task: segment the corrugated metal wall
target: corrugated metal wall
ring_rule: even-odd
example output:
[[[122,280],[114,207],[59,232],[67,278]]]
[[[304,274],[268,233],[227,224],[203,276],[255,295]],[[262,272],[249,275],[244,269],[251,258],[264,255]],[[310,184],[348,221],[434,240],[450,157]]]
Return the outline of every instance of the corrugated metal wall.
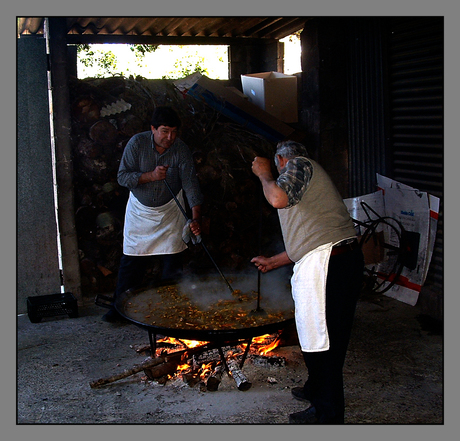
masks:
[[[443,17],[402,17],[391,19],[388,29],[388,51],[389,127],[390,138],[389,149],[391,153],[389,162],[390,176],[396,180],[441,198],[441,211],[438,222],[437,239],[429,273],[425,284],[434,284],[439,287],[443,287],[443,218],[442,207],[443,185]]]
[[[441,205],[434,253],[425,285],[431,285],[442,290],[443,284],[443,50],[443,17],[389,17],[361,18],[351,19],[349,29],[348,92],[350,182],[350,197],[357,196],[376,191],[376,172],[441,198]]]
[[[348,97],[349,136],[350,156],[349,160],[350,166],[350,197],[359,196],[376,191],[376,173],[386,175],[385,140],[384,70],[383,63],[382,20],[378,18],[355,18],[350,21],[349,28]]]

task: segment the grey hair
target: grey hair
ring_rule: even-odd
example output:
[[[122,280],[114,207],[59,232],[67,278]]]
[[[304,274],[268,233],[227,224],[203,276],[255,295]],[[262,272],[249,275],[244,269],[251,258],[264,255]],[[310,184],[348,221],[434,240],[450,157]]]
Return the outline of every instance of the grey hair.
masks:
[[[299,156],[304,157],[308,157],[308,152],[306,148],[303,144],[290,140],[282,141],[277,144],[276,152],[275,157],[275,163],[278,167],[278,162],[277,155],[288,159],[292,159]]]

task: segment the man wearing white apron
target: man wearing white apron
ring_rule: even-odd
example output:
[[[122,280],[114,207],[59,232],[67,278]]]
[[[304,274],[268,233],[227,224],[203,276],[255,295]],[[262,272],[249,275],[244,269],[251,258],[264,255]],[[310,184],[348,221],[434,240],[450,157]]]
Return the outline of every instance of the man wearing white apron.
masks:
[[[295,424],[344,424],[343,367],[364,269],[363,254],[357,242],[353,224],[342,198],[328,175],[320,165],[307,157],[306,147],[296,142],[287,141],[278,143],[275,161],[280,176],[274,180],[269,159],[256,157],[251,168],[262,184],[265,197],[278,211],[286,251],[271,257],[257,256],[251,260],[263,273],[294,262],[291,284],[295,310],[295,320],[299,341],[308,372],[308,380],[302,388],[295,388],[291,391],[294,398],[311,403],[306,409],[289,415],[289,422]]]
[[[147,269],[154,259],[160,258],[162,262],[162,279],[174,279],[181,276],[182,268],[181,254],[187,247],[182,238],[183,229],[186,223],[186,219],[171,194],[170,188],[183,208],[185,197],[192,212],[192,221],[189,226],[192,233],[200,236],[201,206],[203,200],[190,149],[177,135],[181,122],[177,114],[171,107],[159,106],[154,110],[151,121],[151,130],[134,135],[127,144],[123,153],[118,172],[118,183],[130,190],[124,220],[123,255],[121,259],[114,298],[128,289],[137,287],[141,284]],[[103,317],[104,321],[114,322],[121,317],[112,307]]]

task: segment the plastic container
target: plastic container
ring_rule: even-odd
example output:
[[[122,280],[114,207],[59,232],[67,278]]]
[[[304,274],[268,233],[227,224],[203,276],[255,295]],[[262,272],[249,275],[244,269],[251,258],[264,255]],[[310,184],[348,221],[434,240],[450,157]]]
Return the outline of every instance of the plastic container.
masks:
[[[78,307],[77,300],[71,292],[65,292],[67,293],[52,294],[48,295],[28,297],[27,300],[27,309],[29,318],[32,323],[39,323],[43,317],[47,317],[67,314],[69,317],[74,318],[78,317]]]

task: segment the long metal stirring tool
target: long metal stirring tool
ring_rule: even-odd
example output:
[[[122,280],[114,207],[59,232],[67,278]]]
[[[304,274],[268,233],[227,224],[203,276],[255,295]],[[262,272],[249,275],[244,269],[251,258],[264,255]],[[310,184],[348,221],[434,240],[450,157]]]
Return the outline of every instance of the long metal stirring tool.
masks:
[[[236,291],[232,288],[232,287],[229,282],[224,275],[211,255],[209,251],[203,242],[202,240],[200,243],[210,259],[213,264],[228,287],[232,294]],[[189,218],[185,210],[182,206],[166,180],[164,180],[166,186],[171,194],[177,205],[188,222]]]
[[[258,239],[258,249],[259,255],[261,255],[262,241],[262,204],[264,195],[263,194],[263,189],[261,189],[259,196],[259,216]],[[251,311],[251,315],[264,315],[267,313],[260,307],[261,293],[261,270],[257,269],[258,274],[257,295],[257,305],[256,309]]]

